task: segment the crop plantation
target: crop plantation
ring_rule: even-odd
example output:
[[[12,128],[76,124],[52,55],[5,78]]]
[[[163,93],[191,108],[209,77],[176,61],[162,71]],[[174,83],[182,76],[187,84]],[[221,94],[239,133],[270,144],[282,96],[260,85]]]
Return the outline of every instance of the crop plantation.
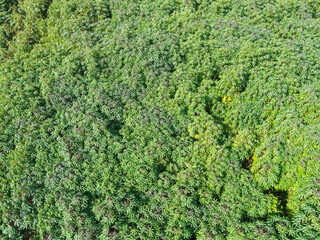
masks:
[[[149,240],[233,240],[320,239],[320,0],[0,0],[0,240],[91,240],[96,239]]]

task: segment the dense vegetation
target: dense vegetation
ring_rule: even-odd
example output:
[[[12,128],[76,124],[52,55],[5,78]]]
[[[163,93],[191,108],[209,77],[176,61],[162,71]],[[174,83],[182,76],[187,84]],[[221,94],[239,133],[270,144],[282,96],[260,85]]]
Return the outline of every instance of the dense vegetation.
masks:
[[[320,239],[320,0],[6,0],[0,1],[0,239],[244,239]]]

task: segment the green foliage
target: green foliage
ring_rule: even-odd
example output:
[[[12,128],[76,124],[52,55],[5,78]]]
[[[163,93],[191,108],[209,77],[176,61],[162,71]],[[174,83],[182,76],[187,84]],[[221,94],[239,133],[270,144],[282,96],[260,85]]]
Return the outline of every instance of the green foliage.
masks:
[[[215,0],[135,0],[0,0],[0,239],[274,239],[320,239],[320,141],[320,104],[320,26],[319,22],[320,4],[319,0]]]

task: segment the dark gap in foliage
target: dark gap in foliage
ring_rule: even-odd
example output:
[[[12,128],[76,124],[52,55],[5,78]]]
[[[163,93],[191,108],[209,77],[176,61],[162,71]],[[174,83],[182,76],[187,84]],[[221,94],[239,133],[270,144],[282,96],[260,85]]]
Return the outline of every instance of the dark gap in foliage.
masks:
[[[196,234],[197,233],[193,233],[190,239],[191,240],[196,240],[197,239]]]
[[[206,97],[205,100],[205,111],[210,115],[212,115],[212,110],[211,110],[213,106],[213,102],[212,99],[211,99],[208,97]]]
[[[196,0],[194,1],[193,2],[193,6],[196,12],[197,11],[198,11],[200,4],[200,2],[199,4],[197,0]]]
[[[123,123],[119,122],[121,121],[112,120],[110,121],[109,122],[108,127],[111,131],[112,132],[117,133],[121,130]]]
[[[250,223],[254,223],[258,221],[264,222],[267,221],[267,216],[253,217],[248,216],[248,214],[246,213],[244,213],[241,218],[242,221],[245,222]]]
[[[25,229],[20,231],[23,236],[23,240],[26,240],[33,239],[33,237],[35,237],[37,233],[36,234],[36,230],[29,229]]]
[[[287,206],[288,200],[288,192],[284,190],[277,190],[273,188],[269,189],[264,191],[265,194],[271,194],[277,198],[278,202],[277,207],[279,212],[280,212],[285,216],[289,216],[289,210]]]
[[[210,73],[211,80],[212,79],[216,81],[213,82],[213,86],[216,86],[216,83],[221,80],[221,76],[220,78],[221,72],[221,68],[217,66],[215,66]]]
[[[53,0],[49,0],[45,2],[43,7],[41,13],[43,19],[47,18],[48,14],[48,11],[51,4]]]
[[[0,24],[7,22],[8,18],[8,17],[12,12],[12,8],[18,4],[18,1],[16,0],[9,1],[7,0],[1,0],[0,3]]]
[[[195,82],[194,83],[197,90],[201,85],[202,82],[204,78],[204,73],[199,73],[197,74],[196,74],[195,78]]]
[[[247,71],[245,71],[242,75],[242,80],[239,85],[239,90],[240,92],[244,92],[246,89],[248,84],[249,76],[250,78],[250,73]]]
[[[242,163],[242,168],[248,170],[250,170],[253,162],[252,156],[250,157],[245,159]]]
[[[118,231],[115,227],[111,227],[109,230],[108,237],[113,238],[115,238],[117,236],[118,232]]]
[[[109,5],[108,1],[100,1],[97,6],[98,9],[97,14],[103,16],[105,18],[110,18],[111,20],[112,16],[112,11],[110,7],[110,3]]]
[[[221,197],[225,189],[225,185],[222,185],[220,190],[219,193],[215,194],[214,193],[214,198],[219,202],[221,202]]]
[[[111,19],[113,15],[112,12],[112,11],[109,5],[108,5],[106,13],[106,17]]]
[[[229,140],[232,134],[232,131],[229,125],[224,122],[224,119],[215,117],[216,118],[214,118],[216,122],[222,126],[223,133],[217,140],[218,144],[222,146],[223,145],[228,141],[228,138]]]

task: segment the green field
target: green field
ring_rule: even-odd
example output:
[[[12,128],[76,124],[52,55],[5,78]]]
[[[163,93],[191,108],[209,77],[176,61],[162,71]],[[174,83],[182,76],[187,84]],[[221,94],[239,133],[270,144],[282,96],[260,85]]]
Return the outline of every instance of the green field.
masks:
[[[59,239],[122,239],[126,240],[151,239],[229,240],[320,239],[320,0],[0,0],[0,239],[26,240]]]

